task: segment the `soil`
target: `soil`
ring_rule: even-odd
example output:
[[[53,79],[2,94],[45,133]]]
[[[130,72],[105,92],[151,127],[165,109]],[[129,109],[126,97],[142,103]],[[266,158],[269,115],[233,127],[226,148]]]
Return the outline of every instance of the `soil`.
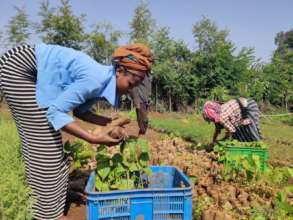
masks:
[[[268,186],[261,184],[252,187],[244,186],[232,182],[218,180],[223,169],[223,166],[216,163],[217,155],[213,153],[208,153],[203,150],[197,150],[192,144],[175,137],[170,137],[148,128],[147,133],[141,137],[149,142],[151,149],[152,157],[151,164],[156,165],[173,165],[178,167],[189,176],[198,177],[194,180],[193,191],[193,209],[194,219],[213,220],[218,220],[225,219],[229,220],[236,219],[248,219],[249,211],[260,204],[268,208],[272,208],[272,199],[275,195],[275,191]],[[68,203],[68,211],[67,216],[73,220],[85,220],[86,216],[86,208],[83,199],[80,195],[81,189],[85,187],[86,180],[80,183],[80,187],[76,186],[72,187],[70,195],[71,202]],[[137,123],[133,120],[126,128],[129,135],[138,135],[138,130]],[[85,129],[91,131],[95,130],[97,126],[84,122],[80,121],[80,125]],[[72,141],[76,138],[63,132],[62,137],[64,141],[68,140]],[[201,209],[202,213],[197,213],[200,203],[203,203]],[[2,105],[0,111],[7,111],[6,107]],[[293,195],[290,195],[290,201],[292,202]],[[77,190],[80,194],[74,194]]]

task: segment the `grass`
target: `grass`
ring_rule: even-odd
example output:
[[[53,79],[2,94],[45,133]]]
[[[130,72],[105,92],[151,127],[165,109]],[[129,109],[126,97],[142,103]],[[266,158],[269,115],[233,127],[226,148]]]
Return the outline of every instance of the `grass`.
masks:
[[[176,135],[176,136],[180,136],[189,141],[191,141],[197,144],[204,143],[208,143],[210,138],[210,134],[213,132],[214,126],[205,122],[197,115],[191,115],[175,113],[170,113],[172,114],[167,114],[162,117],[156,117],[150,119],[150,123],[151,127],[157,130]]]
[[[30,190],[25,182],[24,169],[24,164],[21,157],[19,142],[17,133],[16,132],[16,128],[8,112],[1,111],[0,114],[0,165],[1,169],[0,176],[0,219],[13,219],[15,220],[32,219],[32,202],[30,198]]]
[[[261,123],[261,130],[263,134],[264,138],[264,141],[268,144],[269,156],[270,161],[274,162],[277,161],[281,161],[286,162],[293,166],[293,126],[288,124],[287,121],[283,121],[282,117],[276,117],[272,118],[262,118]]]

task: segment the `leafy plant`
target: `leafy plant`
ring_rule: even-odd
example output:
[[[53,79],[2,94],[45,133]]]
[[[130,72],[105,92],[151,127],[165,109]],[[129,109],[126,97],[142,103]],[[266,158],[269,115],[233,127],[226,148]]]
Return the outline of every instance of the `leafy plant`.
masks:
[[[251,157],[245,156],[241,156],[237,155],[232,157],[226,158],[226,161],[224,171],[225,174],[228,179],[232,180],[236,178],[247,181],[258,180],[261,174],[259,167],[260,167],[260,163],[259,156],[255,155]]]
[[[95,155],[95,151],[92,149],[90,147],[87,142],[80,140],[78,140],[76,141],[71,144],[68,140],[64,145],[64,153],[71,157],[73,161],[73,165],[75,168],[79,168],[86,164],[87,164],[89,159],[94,157]]]
[[[150,156],[148,146],[146,141],[139,139],[130,139],[123,143],[117,147],[117,151],[114,155],[110,155],[107,151],[105,146],[98,147],[96,157],[97,163],[95,185],[99,191],[120,190],[132,189],[139,188],[144,188],[148,185],[147,181],[146,176],[149,176],[151,172],[148,166],[148,161],[150,160]]]
[[[287,185],[290,178],[293,178],[293,168],[285,167],[272,167],[274,168],[267,169],[264,175],[263,179],[273,185],[277,187],[277,188],[281,188]]]
[[[293,186],[287,186],[289,187],[285,187],[282,191],[278,192],[278,193],[275,199],[275,203],[276,207],[275,206],[276,212],[276,216],[278,216],[277,220],[278,219],[289,219],[289,217],[291,217],[290,220],[293,216],[293,208],[292,204],[289,203],[288,198],[289,193],[293,194]]]
[[[225,147],[230,146],[237,146],[242,147],[247,146],[251,147],[254,146],[257,148],[261,148],[263,149],[266,145],[261,142],[252,142],[250,145],[250,142],[245,143],[244,141],[243,143],[236,141],[229,141],[225,142],[220,142],[215,146],[214,151],[220,154],[218,161],[225,164],[224,169],[224,179],[229,180],[241,180],[241,182],[246,181],[250,181],[259,179],[261,175],[261,169],[260,157],[257,155],[235,155],[227,154]]]

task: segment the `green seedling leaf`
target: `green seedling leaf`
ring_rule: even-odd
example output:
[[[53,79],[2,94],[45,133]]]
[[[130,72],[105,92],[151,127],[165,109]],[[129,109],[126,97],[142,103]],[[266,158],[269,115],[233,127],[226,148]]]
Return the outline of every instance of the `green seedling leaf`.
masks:
[[[150,160],[149,154],[146,152],[142,152],[144,153],[141,153],[139,157],[139,161],[140,165],[144,167],[148,165],[148,161]]]

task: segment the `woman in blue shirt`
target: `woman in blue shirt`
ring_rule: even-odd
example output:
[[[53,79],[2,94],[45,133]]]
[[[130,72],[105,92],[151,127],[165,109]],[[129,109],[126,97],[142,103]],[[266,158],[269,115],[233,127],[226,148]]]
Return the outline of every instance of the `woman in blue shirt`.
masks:
[[[63,214],[67,189],[68,173],[68,161],[64,155],[60,129],[94,144],[114,145],[120,142],[122,138],[114,139],[109,133],[103,132],[97,135],[92,134],[81,128],[68,113],[72,111],[74,115],[84,120],[97,124],[104,125],[112,121],[111,119],[97,116],[89,111],[90,107],[100,98],[106,98],[114,107],[117,102],[117,97],[141,83],[150,70],[153,60],[150,50],[142,44],[134,44],[118,48],[113,55],[113,66],[105,66],[98,63],[85,54],[75,50],[55,45],[40,44],[34,47],[27,45],[16,47],[5,53],[0,59],[0,87],[16,123],[21,142],[23,156],[25,163],[25,172],[28,184],[32,190],[32,197],[36,200],[33,206],[35,219],[66,219]]]

